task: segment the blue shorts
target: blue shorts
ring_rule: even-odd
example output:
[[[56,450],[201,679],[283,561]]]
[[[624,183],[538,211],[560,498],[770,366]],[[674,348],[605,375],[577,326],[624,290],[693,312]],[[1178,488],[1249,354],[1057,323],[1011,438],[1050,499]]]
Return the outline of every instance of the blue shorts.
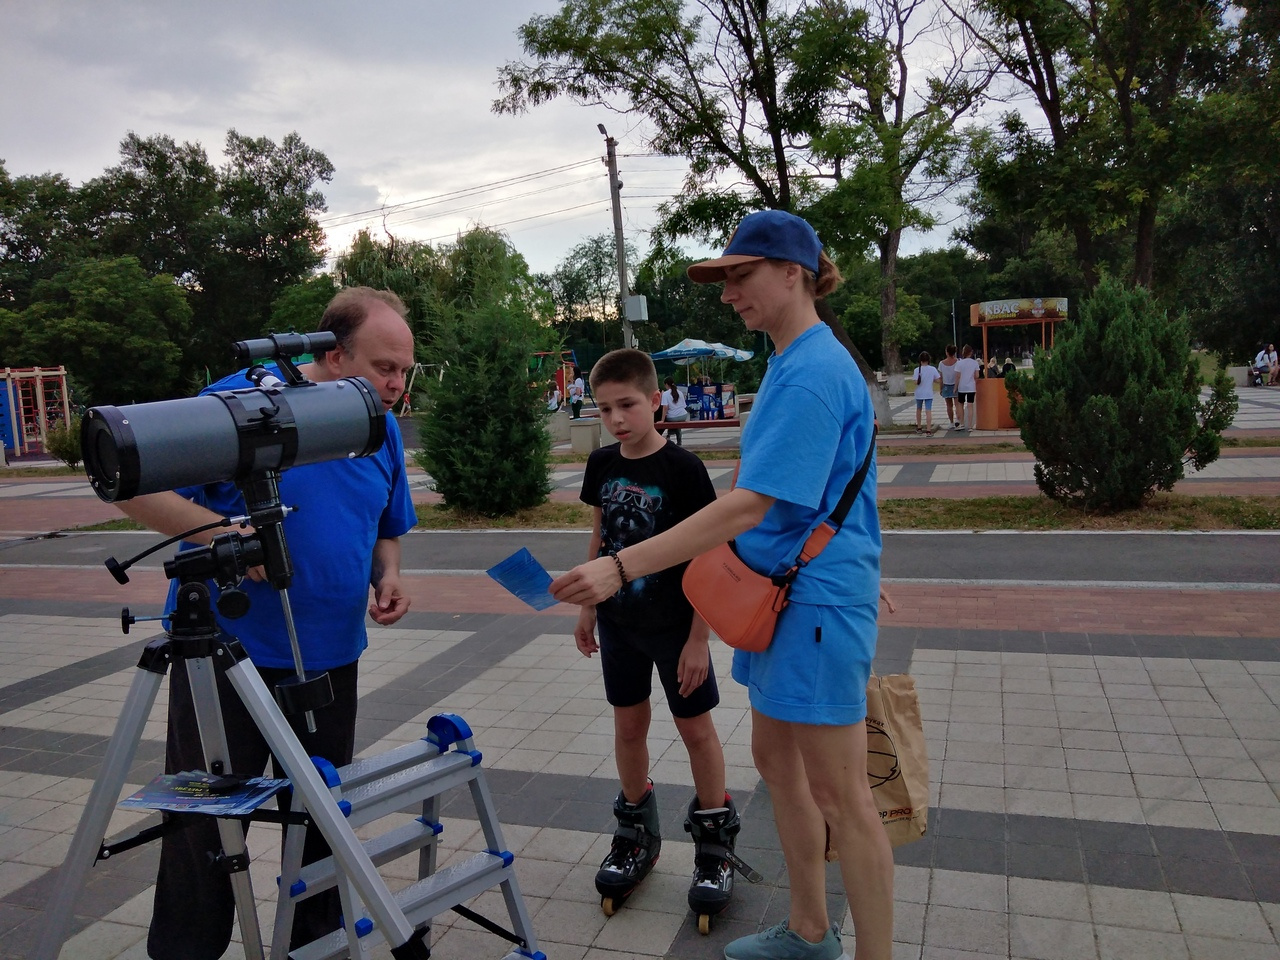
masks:
[[[954,384],[942,384],[941,389],[941,397],[944,399],[954,398],[956,394],[956,385]]]
[[[780,616],[771,645],[762,653],[734,652],[732,678],[748,688],[751,706],[768,717],[787,722],[837,726],[857,724],[866,717],[866,689],[876,648],[878,601],[849,606],[822,606],[791,602]]]
[[[933,397],[925,399],[916,399],[916,409],[919,410],[923,409],[931,411]]]

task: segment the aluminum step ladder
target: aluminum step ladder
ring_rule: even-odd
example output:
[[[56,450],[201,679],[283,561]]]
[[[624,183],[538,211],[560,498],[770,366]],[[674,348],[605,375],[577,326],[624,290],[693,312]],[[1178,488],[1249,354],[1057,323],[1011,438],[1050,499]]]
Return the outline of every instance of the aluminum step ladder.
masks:
[[[418,853],[418,880],[393,895],[396,904],[414,928],[428,927],[433,918],[449,909],[459,913],[515,945],[502,960],[543,960],[515,875],[512,854],[506,850],[492,798],[470,728],[460,716],[441,713],[429,719],[425,738],[337,769],[319,760],[314,761],[347,825],[355,830],[402,811],[417,812],[416,818],[361,842],[365,853],[375,866]],[[385,939],[353,885],[332,856],[302,867],[304,826],[294,824],[286,832],[271,957],[301,960],[335,960],[346,957],[368,960],[374,947]],[[437,870],[441,793],[465,785],[469,788],[486,848],[466,859]],[[288,944],[297,902],[337,886],[341,898],[345,927],[288,953]],[[501,887],[512,930],[507,930],[461,905],[492,887]]]

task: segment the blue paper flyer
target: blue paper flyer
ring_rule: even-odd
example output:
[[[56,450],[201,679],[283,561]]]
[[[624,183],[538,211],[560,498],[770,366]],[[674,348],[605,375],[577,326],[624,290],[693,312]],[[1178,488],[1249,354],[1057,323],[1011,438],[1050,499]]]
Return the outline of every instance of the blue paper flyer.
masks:
[[[527,548],[522,548],[509,557],[487,570],[489,576],[514,595],[537,610],[545,610],[558,603],[549,593],[552,578],[548,571],[536,560]]]

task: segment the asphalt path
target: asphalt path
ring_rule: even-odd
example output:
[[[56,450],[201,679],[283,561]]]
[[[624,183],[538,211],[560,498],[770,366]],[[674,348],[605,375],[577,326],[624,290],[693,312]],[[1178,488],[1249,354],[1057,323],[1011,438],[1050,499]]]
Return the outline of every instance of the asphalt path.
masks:
[[[925,582],[1025,584],[1211,585],[1274,589],[1280,580],[1280,534],[1230,533],[929,532],[921,533],[885,533],[882,574],[888,580]],[[563,571],[585,559],[588,534],[574,531],[416,531],[402,539],[402,568],[408,573],[444,575],[480,573],[524,546],[551,572]],[[72,566],[106,573],[101,561],[112,555],[123,562],[159,540],[154,535],[135,532],[93,533],[70,532],[56,537],[0,542],[0,575],[6,566]],[[173,555],[170,547],[139,563],[135,570],[159,572],[163,561]]]

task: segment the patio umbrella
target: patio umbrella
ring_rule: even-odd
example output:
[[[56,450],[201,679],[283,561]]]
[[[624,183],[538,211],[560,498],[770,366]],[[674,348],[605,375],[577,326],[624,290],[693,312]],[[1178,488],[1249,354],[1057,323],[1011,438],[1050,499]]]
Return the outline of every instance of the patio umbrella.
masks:
[[[701,339],[688,338],[669,348],[650,355],[653,360],[670,360],[679,365],[689,366],[701,359],[733,360],[739,362],[751,359],[754,355],[753,351],[739,349],[716,342],[710,343]]]

